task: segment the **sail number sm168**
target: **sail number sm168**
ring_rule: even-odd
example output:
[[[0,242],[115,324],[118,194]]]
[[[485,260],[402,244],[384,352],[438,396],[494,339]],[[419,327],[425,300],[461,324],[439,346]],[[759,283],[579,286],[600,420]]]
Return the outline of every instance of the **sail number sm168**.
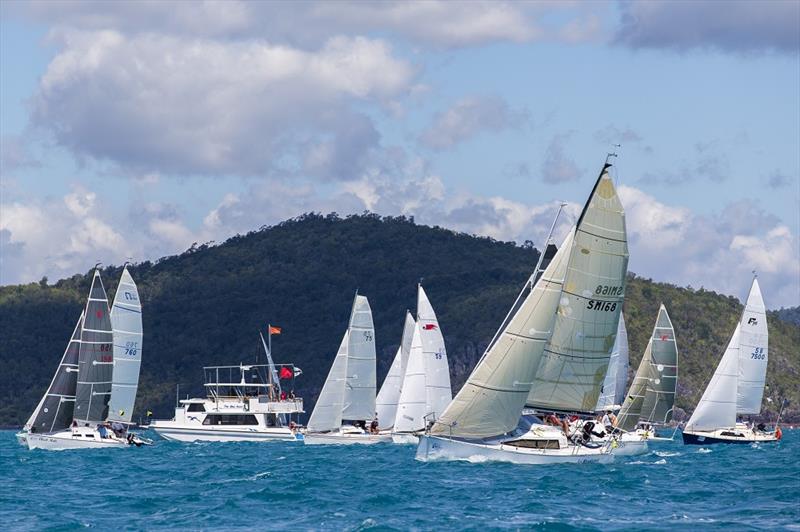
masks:
[[[617,302],[606,302],[594,300],[589,300],[586,308],[590,310],[603,311],[608,312],[615,311],[617,307]]]

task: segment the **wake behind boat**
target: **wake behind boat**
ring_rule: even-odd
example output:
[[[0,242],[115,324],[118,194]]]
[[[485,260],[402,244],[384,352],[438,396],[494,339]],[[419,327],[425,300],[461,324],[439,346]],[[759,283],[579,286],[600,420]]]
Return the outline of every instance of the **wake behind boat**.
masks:
[[[607,160],[576,224],[545,268],[542,262],[544,254],[503,324],[463,387],[428,433],[421,437],[416,456],[418,460],[499,460],[511,462],[540,464],[610,460],[621,444],[615,440],[599,445],[570,436],[566,421],[559,427],[545,425],[540,418],[523,416],[525,405],[538,411],[592,412],[598,401],[601,385],[596,376],[605,374],[615,341],[624,294],[628,256],[624,212],[608,171],[611,166]],[[647,448],[645,443],[635,445],[640,451]]]
[[[107,297],[99,271],[95,269],[86,306],[77,323],[51,384],[21,432],[17,434],[18,441],[30,449],[38,448],[52,450],[87,448],[117,448],[130,445],[140,446],[151,442],[127,431],[137,391],[142,337],[141,308],[137,287],[125,266],[117,289],[113,307],[114,311],[109,310]],[[110,413],[108,404],[113,404],[120,409]],[[115,335],[115,330],[126,332]]]
[[[765,383],[768,359],[768,332],[765,307],[757,278],[754,277],[743,312],[719,364],[683,432],[683,444],[743,443],[774,442],[781,438],[780,427],[776,425],[775,431],[767,431],[764,425],[757,426],[737,421],[737,415],[760,414]]]

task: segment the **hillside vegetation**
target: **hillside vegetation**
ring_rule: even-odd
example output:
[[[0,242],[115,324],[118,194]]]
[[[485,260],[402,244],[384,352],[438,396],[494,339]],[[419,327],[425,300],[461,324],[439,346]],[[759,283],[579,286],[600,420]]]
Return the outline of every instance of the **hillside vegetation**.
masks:
[[[370,214],[343,218],[312,214],[232,238],[219,246],[194,246],[183,254],[131,266],[130,271],[140,288],[145,332],[141,381],[135,419],[149,408],[158,417],[171,417],[177,383],[182,393],[202,394],[202,366],[253,362],[263,355],[257,333],[269,323],[283,327],[283,334],[272,339],[276,362],[293,362],[304,370],[294,390],[306,399],[306,410],[310,412],[346,327],[355,290],[368,297],[373,311],[378,349],[378,379],[381,383],[398,345],[406,308],[414,310],[417,282],[421,279],[437,313],[446,340],[454,392],[460,388],[535,265],[538,253],[534,248],[456,233],[442,228],[416,225],[410,218],[384,218]],[[50,284],[46,282],[0,287],[0,408],[0,425],[22,425],[47,387],[83,305],[90,282],[89,272]],[[661,301],[665,303],[675,325],[680,354],[678,407],[689,411],[696,404],[733,330],[743,305],[735,298],[700,289],[680,288],[630,275],[625,306],[634,374]],[[789,417],[800,416],[800,326],[770,314],[769,396],[789,398]],[[112,299],[121,267],[106,267],[102,272],[107,291]],[[774,415],[778,400],[764,408]]]

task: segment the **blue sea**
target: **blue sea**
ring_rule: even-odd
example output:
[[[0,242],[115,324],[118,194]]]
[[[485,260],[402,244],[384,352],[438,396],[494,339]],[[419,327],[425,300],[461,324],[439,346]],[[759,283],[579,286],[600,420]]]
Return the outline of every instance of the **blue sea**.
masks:
[[[680,441],[652,443],[649,455],[617,459],[616,463],[545,466],[455,462],[422,463],[414,460],[414,447],[385,444],[370,446],[305,446],[300,443],[206,443],[184,444],[159,440],[151,447],[90,451],[29,451],[17,444],[12,431],[0,431],[0,530],[145,529],[232,529],[341,530],[542,529],[547,530],[800,529],[800,430],[784,430],[784,440],[775,445],[686,447]]]

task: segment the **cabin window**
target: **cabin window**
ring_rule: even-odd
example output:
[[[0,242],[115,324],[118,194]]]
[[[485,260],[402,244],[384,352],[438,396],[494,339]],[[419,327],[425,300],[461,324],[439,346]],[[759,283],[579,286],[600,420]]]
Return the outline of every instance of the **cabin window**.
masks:
[[[724,431],[720,433],[723,436],[742,437],[744,437],[744,435],[739,433],[736,433],[728,431]]]
[[[190,403],[188,406],[187,411],[190,412],[205,412],[204,404],[200,403]]]
[[[560,445],[558,440],[513,440],[515,441],[506,442],[505,445],[510,445],[523,448],[544,449],[560,449]]]
[[[268,414],[267,413],[266,418],[267,427],[273,427],[280,426],[280,422],[279,424],[277,417],[277,414]]]
[[[243,414],[210,414],[205,417],[202,425],[259,425],[255,415],[249,414],[241,415]]]

